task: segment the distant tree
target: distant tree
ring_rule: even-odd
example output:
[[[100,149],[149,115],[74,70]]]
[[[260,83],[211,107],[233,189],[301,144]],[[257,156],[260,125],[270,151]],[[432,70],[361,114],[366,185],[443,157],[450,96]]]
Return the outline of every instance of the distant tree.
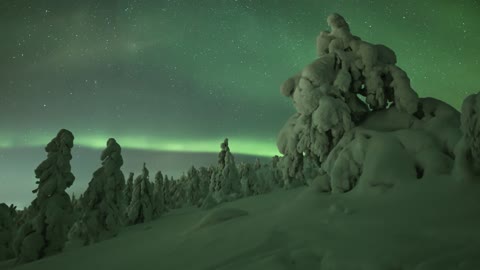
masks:
[[[226,139],[221,145],[221,151],[219,154],[219,163],[217,168],[213,170],[210,182],[209,193],[204,200],[202,204],[202,208],[207,209],[212,207],[218,203],[225,201],[230,201],[242,195],[240,179],[240,176],[236,166],[234,158],[228,146],[228,139]]]
[[[249,163],[242,163],[240,167],[240,172],[241,182],[242,192],[244,196],[250,196],[254,195],[255,191],[254,190],[254,185],[257,180],[257,177],[255,173],[254,167]]]
[[[135,180],[133,190],[131,203],[127,209],[127,216],[129,224],[135,224],[147,222],[152,220],[154,208],[152,203],[153,199],[153,193],[152,186],[149,180],[149,172],[144,162],[142,174],[138,176]]]
[[[67,240],[67,235],[73,221],[72,214],[73,210],[70,198],[65,190],[73,184],[75,178],[71,171],[70,160],[72,159],[71,150],[73,146],[74,137],[72,133],[66,129],[62,129],[58,133],[56,137],[46,146],[45,150],[48,154],[47,159],[38,166],[35,171],[35,175],[37,179],[38,188],[32,191],[38,195],[32,202],[26,213],[26,221],[20,228],[15,238],[14,247],[18,262],[22,263],[32,261],[61,252],[63,249]]]
[[[193,165],[188,172],[187,177],[187,191],[186,189],[187,202],[191,205],[197,206],[200,203],[202,195],[201,194],[201,180],[199,174],[199,172]]]
[[[171,186],[170,182],[168,175],[165,174],[164,181],[163,180],[164,198],[164,204],[166,208],[167,209],[171,209]]]
[[[211,176],[211,171],[205,167],[200,167],[199,170],[198,175],[199,173],[200,182],[199,186],[200,190],[199,190],[201,201],[203,201],[206,196],[207,196],[209,192],[209,188]],[[202,203],[200,202],[199,202],[200,204]]]
[[[123,196],[123,192],[125,188],[125,179],[120,167],[123,165],[123,159],[121,153],[121,148],[114,138],[110,138],[107,142],[107,148],[101,153],[102,166],[93,173],[93,177],[88,186],[80,203],[82,213],[79,220],[75,223],[68,236],[73,240],[80,240],[82,245],[87,245],[114,237],[118,234],[120,227],[124,225],[125,200]]]
[[[132,198],[133,187],[134,173],[130,171],[124,191],[124,195],[125,201],[126,206],[130,205]]]
[[[164,195],[164,179],[162,174],[159,170],[155,176],[155,180],[153,192],[154,212],[154,216],[157,217],[161,215],[166,212],[165,200]]]

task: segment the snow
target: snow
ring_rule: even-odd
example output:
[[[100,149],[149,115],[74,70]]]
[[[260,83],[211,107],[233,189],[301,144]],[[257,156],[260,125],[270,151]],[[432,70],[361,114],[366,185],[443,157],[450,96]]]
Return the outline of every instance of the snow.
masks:
[[[447,176],[441,177],[427,177],[421,181],[413,181],[385,192],[367,196],[357,192],[338,194],[319,193],[314,185],[290,190],[277,190],[269,194],[249,197],[226,203],[207,211],[192,207],[174,210],[151,222],[125,228],[118,237],[85,247],[69,249],[58,255],[50,257],[14,268],[19,270],[58,269],[212,269],[328,269],[332,270],[365,269],[402,269],[407,270],[480,269],[480,258],[476,255],[480,247],[480,216],[478,212],[480,185],[473,183],[459,183]],[[7,269],[9,262],[1,264],[0,269]]]

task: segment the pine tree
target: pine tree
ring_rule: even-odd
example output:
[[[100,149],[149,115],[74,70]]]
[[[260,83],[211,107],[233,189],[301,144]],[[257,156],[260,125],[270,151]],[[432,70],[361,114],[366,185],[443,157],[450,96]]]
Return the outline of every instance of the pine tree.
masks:
[[[154,216],[157,217],[163,214],[166,210],[164,195],[164,179],[162,174],[159,170],[155,176],[155,181],[153,193],[154,199]]]
[[[16,207],[12,205],[8,206],[4,203],[0,203],[0,261],[10,259],[14,257],[13,240],[16,226],[15,222],[16,216]]]
[[[125,201],[126,206],[130,205],[132,197],[133,187],[134,173],[130,171],[124,191],[124,195]]]
[[[80,218],[74,225],[68,236],[73,240],[79,240],[83,245],[87,245],[113,237],[117,235],[120,227],[124,225],[125,200],[123,196],[123,192],[125,188],[125,181],[124,176],[120,168],[123,164],[123,159],[121,153],[121,148],[114,138],[110,138],[107,142],[107,148],[101,153],[102,166],[93,173],[93,177],[88,186],[80,203],[82,213]]]
[[[129,224],[135,224],[147,222],[152,220],[154,210],[152,200],[153,202],[153,193],[152,186],[149,180],[149,172],[144,162],[142,174],[138,176],[135,180],[133,190],[131,203],[127,209],[127,216]]]
[[[73,146],[74,137],[72,133],[66,129],[62,129],[58,133],[56,137],[46,146],[45,150],[48,154],[47,159],[38,166],[35,171],[35,175],[37,179],[38,188],[32,191],[38,195],[32,202],[26,213],[26,221],[20,228],[15,238],[14,247],[18,262],[22,263],[32,261],[61,252],[63,249],[67,240],[67,235],[73,221],[72,215],[73,209],[69,195],[64,191],[73,184],[75,178],[71,171],[70,160],[72,159],[71,150]]]

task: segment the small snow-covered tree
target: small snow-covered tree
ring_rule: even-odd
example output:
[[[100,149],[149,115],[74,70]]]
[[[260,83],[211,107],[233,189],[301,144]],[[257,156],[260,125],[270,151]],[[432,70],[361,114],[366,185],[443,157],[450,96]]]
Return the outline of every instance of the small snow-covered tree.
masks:
[[[273,178],[275,185],[279,187],[283,187],[283,180],[282,173],[279,167],[280,159],[280,157],[276,155],[273,157],[272,158],[271,162],[271,166],[273,177]]]
[[[254,168],[251,163],[242,163],[240,166],[240,172],[242,192],[244,196],[251,196],[255,194],[254,185],[256,181],[258,181]]]
[[[236,195],[240,195],[241,193],[240,175],[237,169],[234,157],[228,149],[225,157],[225,164],[221,173],[221,179],[220,183],[221,189],[221,193],[226,196]]]
[[[126,206],[130,205],[132,197],[133,187],[134,177],[134,173],[132,172],[130,172],[125,187],[124,192],[125,204]]]
[[[120,228],[124,224],[125,201],[123,194],[125,187],[125,179],[120,167],[123,165],[123,158],[121,154],[121,148],[114,138],[109,138],[106,144],[106,148],[101,154],[102,166],[93,173],[93,177],[86,190],[80,203],[82,212],[80,219],[75,223],[70,232],[69,236],[72,241],[80,241],[82,245],[87,245],[113,237],[117,235]]]
[[[260,169],[262,166],[261,162],[259,158],[256,158],[254,168],[256,170]]]
[[[32,191],[38,195],[32,202],[26,213],[27,219],[24,224],[20,227],[14,242],[14,249],[19,263],[32,261],[61,252],[63,249],[67,240],[67,235],[73,221],[72,216],[73,209],[69,195],[64,191],[73,184],[75,178],[71,171],[70,160],[72,159],[71,150],[73,146],[74,137],[72,133],[66,129],[62,129],[58,133],[44,149],[47,153],[47,159],[40,164],[35,170],[35,175],[37,179],[38,188]]]
[[[218,157],[222,157],[217,168],[215,168],[210,181],[210,190],[209,194],[206,199],[209,203],[207,204],[210,206],[202,206],[203,208],[207,208],[213,205],[211,202],[215,201],[218,203],[225,201],[229,201],[238,197],[242,195],[240,179],[240,175],[236,166],[234,158],[228,146],[228,139],[224,139],[226,140],[221,144],[221,151]]]
[[[16,207],[12,205],[8,206],[4,203],[0,203],[0,261],[1,261],[10,259],[14,257],[13,242],[15,231],[16,226],[15,222],[16,214]]]
[[[162,174],[159,170],[155,176],[155,180],[153,192],[154,204],[154,216],[157,217],[161,215],[166,212],[165,200],[164,195],[164,179]]]
[[[225,138],[224,142],[222,143],[221,144],[221,150],[218,155],[218,161],[219,167],[223,169],[226,163],[226,158],[227,152],[231,151],[230,150],[228,144],[228,138]]]
[[[209,188],[211,176],[211,171],[205,167],[201,167],[200,166],[198,174],[200,179],[199,189],[200,188],[199,192],[200,196],[200,201],[203,201],[208,194],[209,192]],[[202,203],[200,202],[199,202],[200,204]]]
[[[131,204],[127,207],[127,218],[129,224],[135,224],[147,222],[153,219],[153,214],[154,208],[152,203],[153,197],[153,192],[151,184],[149,180],[149,172],[145,163],[143,165],[142,174],[138,176],[135,180],[133,189],[132,198]]]
[[[197,206],[200,203],[202,195],[201,194],[201,180],[199,174],[199,172],[193,165],[189,170],[187,174],[187,183],[186,192],[187,202],[191,205]]]

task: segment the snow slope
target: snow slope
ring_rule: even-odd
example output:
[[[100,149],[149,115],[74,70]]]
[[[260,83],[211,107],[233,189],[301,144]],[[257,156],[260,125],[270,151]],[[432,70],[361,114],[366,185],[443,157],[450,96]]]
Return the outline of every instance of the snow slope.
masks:
[[[66,269],[168,269],[231,270],[270,269],[373,270],[480,269],[480,184],[455,181],[448,177],[423,177],[417,181],[406,181],[384,192],[372,195],[354,191],[342,194],[329,194],[317,192],[316,185],[289,190],[277,190],[269,194],[250,197],[223,204],[208,211],[195,208],[186,208],[173,211],[151,222],[124,228],[118,237],[86,247],[68,249],[61,254],[16,267],[17,270]],[[0,269],[8,269],[12,261],[0,264]]]

